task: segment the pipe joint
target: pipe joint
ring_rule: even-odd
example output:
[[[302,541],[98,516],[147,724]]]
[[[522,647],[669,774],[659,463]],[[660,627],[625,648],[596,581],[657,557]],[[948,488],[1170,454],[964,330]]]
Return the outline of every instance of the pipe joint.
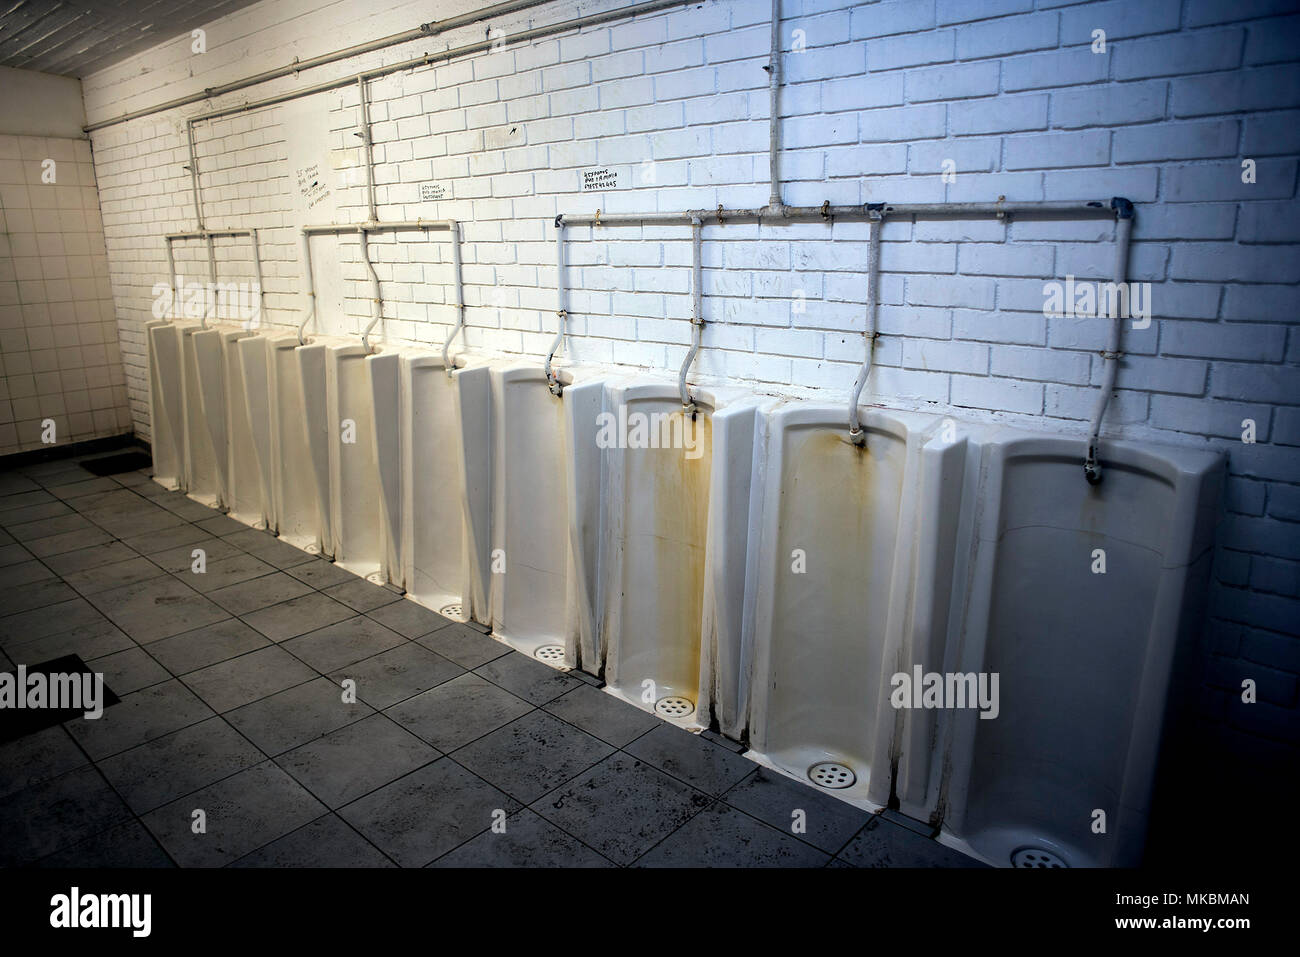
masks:
[[[1116,213],[1118,219],[1132,219],[1134,215],[1134,205],[1129,199],[1122,197],[1113,197],[1110,202],[1110,206]]]

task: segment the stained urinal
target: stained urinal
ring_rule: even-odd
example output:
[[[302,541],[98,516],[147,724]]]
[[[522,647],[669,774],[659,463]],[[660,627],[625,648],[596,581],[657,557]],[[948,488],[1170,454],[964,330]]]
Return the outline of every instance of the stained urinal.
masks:
[[[610,386],[608,403],[610,435],[605,436],[606,524],[602,533],[600,627],[606,689],[610,693],[684,727],[699,729],[709,724],[709,702],[700,700],[702,640],[705,628],[706,596],[716,581],[710,572],[709,536],[713,464],[723,448],[734,458],[731,440],[732,414],[725,407],[744,395],[732,390],[696,390],[694,414],[684,411],[676,383],[643,377]],[[734,416],[738,431],[752,433],[752,406],[747,402],[737,405]]]
[[[320,347],[327,367],[328,420],[324,430],[328,437],[329,481],[325,483],[332,536],[332,556],[338,564],[357,575],[380,581],[384,560],[384,518],[376,450],[374,396],[370,374],[371,356],[359,340],[328,340],[323,337],[299,352],[305,356],[312,348]],[[380,377],[396,386],[397,356],[381,365]],[[399,423],[393,422],[390,430],[396,432]]]
[[[890,701],[894,676],[920,665],[924,673],[941,665],[946,609],[951,595],[951,570],[943,549],[952,550],[967,442],[930,439],[937,423],[933,417],[875,410],[864,416],[865,445],[850,442],[845,408],[802,402],[777,409],[766,421],[761,532],[755,556],[757,597],[751,651],[748,732],[752,759],[861,807],[876,809],[887,804],[910,722],[915,740],[925,741],[935,716],[902,712]],[[930,748],[922,743],[905,786],[924,795],[928,784]]]
[[[552,395],[542,366],[523,364],[490,369],[494,438],[491,466],[493,480],[490,549],[486,557],[486,584],[493,634],[516,649],[555,666],[573,667],[580,659],[579,643],[584,632],[592,634],[590,557],[582,549],[582,542],[595,543],[593,521],[598,521],[599,487],[581,479],[574,462],[593,463],[603,371],[571,367],[559,373],[563,395]],[[571,522],[580,528],[571,535]]]
[[[468,527],[487,529],[490,510],[490,487],[487,481],[479,483],[472,510],[468,505],[463,462],[458,377],[465,373],[465,359],[454,360],[455,371],[449,376],[440,355],[411,353],[402,354],[401,364],[403,476],[402,519],[403,580],[409,598],[449,618],[464,621],[469,616],[472,566]],[[482,437],[478,443],[488,449],[486,475],[490,475],[490,422],[471,425],[471,434]],[[491,391],[485,368],[483,384]]]
[[[185,325],[180,328],[184,384],[185,434],[184,486],[187,493],[194,500],[214,508],[221,507],[223,498],[222,477],[218,462],[224,464],[226,453],[225,438],[226,432],[221,354],[221,332],[216,326],[204,329],[197,325]]]
[[[265,344],[248,330],[225,328],[222,332],[222,347],[224,371],[226,419],[228,431],[227,484],[226,504],[229,516],[252,527],[266,528],[267,509],[263,496],[263,488],[256,445],[250,421],[247,393],[244,382],[243,353],[240,342],[250,337],[257,338],[265,355]],[[258,407],[258,417],[265,419],[269,403],[264,400]],[[261,396],[268,395],[263,387]]]
[[[1006,431],[988,442],[971,493],[981,505],[961,600],[959,658],[963,672],[998,674],[1000,708],[995,719],[971,711],[955,712],[947,759],[952,768],[941,841],[999,867],[1135,866],[1141,861],[1162,727],[1184,688],[1176,679],[1196,648],[1224,465],[1219,453],[1125,442],[1102,442],[1103,483],[1094,487],[1084,481],[1081,440]]]
[[[182,324],[164,321],[146,323],[146,334],[149,368],[149,399],[153,479],[168,489],[176,490],[184,487],[184,437],[185,433],[184,384],[180,328]]]

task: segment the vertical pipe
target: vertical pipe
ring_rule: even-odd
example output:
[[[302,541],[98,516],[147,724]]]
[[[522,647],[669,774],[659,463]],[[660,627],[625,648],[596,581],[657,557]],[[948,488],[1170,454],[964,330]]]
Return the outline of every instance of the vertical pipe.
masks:
[[[1116,382],[1121,343],[1122,326],[1125,316],[1119,306],[1120,302],[1128,303],[1127,285],[1127,266],[1133,221],[1133,208],[1129,200],[1112,199],[1112,207],[1116,209],[1117,217],[1114,275],[1116,289],[1114,313],[1111,318],[1106,351],[1102,352],[1103,370],[1101,391],[1091,419],[1084,467],[1085,477],[1090,485],[1098,485],[1102,479],[1102,472],[1098,457],[1099,434],[1102,421]]]
[[[449,229],[453,258],[453,286],[455,299],[456,319],[454,326],[444,343],[442,354],[444,369],[449,377],[454,376],[454,365],[449,356],[450,344],[462,330],[464,325],[464,310],[462,272],[462,263],[458,223],[450,220]]]
[[[372,294],[371,305],[372,319],[362,332],[362,345],[368,354],[370,351],[369,334],[378,322],[382,313],[382,302],[379,278],[369,255],[368,238],[367,230],[363,227],[359,227],[360,240],[362,257],[369,272],[372,284]]]
[[[173,245],[171,237],[165,237],[165,244],[169,273],[169,284],[173,290],[172,305],[172,315],[168,317],[169,321],[180,315],[179,308],[179,303],[181,291],[175,266]]]
[[[850,439],[854,445],[865,445],[865,433],[861,427],[858,405],[860,396],[872,368],[874,345],[876,337],[876,318],[879,296],[879,267],[881,230],[883,226],[883,214],[870,219],[867,273],[868,277],[868,294],[866,307],[865,338],[866,357],[854,383],[849,406]]]
[[[363,159],[366,170],[368,218],[370,222],[378,222],[376,204],[371,129],[367,87],[365,77],[360,75],[357,79],[360,104],[361,118],[361,131],[364,152]]]
[[[298,327],[298,340],[300,345],[306,344],[305,329],[315,313],[316,303],[310,248],[310,233],[303,229],[300,238],[300,246],[303,264],[304,281],[307,298],[307,303],[303,318]]]
[[[214,240],[212,234],[208,233],[205,237],[209,264],[209,284],[208,294],[205,298],[204,316],[201,322],[202,329],[207,329],[207,319],[209,307],[215,305],[217,278],[217,270],[215,257]]]
[[[257,285],[258,294],[257,298],[258,306],[257,318],[259,323],[265,306],[265,297],[257,229],[253,228],[249,230],[252,257]],[[252,319],[248,327],[252,329]]]
[[[565,281],[564,240],[564,225],[562,215],[556,217],[556,245],[557,267],[556,283],[557,297],[556,313],[558,318],[558,331],[545,362],[545,374],[550,391],[557,396],[562,395],[563,387],[552,369],[552,359],[564,341],[567,314],[567,293]]]
[[[692,333],[692,344],[679,372],[679,391],[685,412],[694,414],[695,404],[688,390],[686,381],[689,370],[701,346],[704,321],[702,310],[702,225],[699,217],[692,217],[691,226],[692,234],[692,313],[691,317]]]
[[[195,143],[193,122],[187,120],[186,127],[186,133],[190,164],[192,199],[197,226],[197,230],[203,231],[205,227],[201,209],[200,184]]]
[[[779,89],[781,82],[780,36],[781,24],[781,0],[772,0],[770,57],[768,66],[770,102],[769,135],[769,167],[770,185],[769,208],[779,215],[782,208],[780,189],[778,156],[779,152]]]

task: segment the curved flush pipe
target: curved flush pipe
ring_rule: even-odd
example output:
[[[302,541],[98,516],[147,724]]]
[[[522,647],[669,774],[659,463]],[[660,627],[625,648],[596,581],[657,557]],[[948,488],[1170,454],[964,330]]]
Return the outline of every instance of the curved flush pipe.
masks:
[[[165,245],[169,271],[169,284],[173,290],[172,304],[173,313],[166,321],[171,322],[178,313],[180,291],[178,287],[174,256],[174,252],[171,236],[166,236]]]
[[[369,255],[368,238],[368,228],[363,224],[357,228],[360,239],[362,257],[370,275],[372,287],[371,309],[372,318],[361,334],[363,348],[368,354],[371,350],[369,336],[375,325],[379,322],[382,312],[382,301],[379,278]]]
[[[868,293],[866,309],[865,336],[866,357],[854,383],[849,405],[849,436],[852,443],[859,446],[865,445],[865,433],[861,427],[858,402],[872,367],[875,340],[878,336],[876,325],[879,297],[878,286],[881,231],[885,215],[881,210],[869,220],[869,239],[867,269],[868,283]]]
[[[691,220],[692,242],[692,311],[691,315],[692,335],[692,344],[679,372],[679,389],[684,410],[688,414],[694,415],[696,408],[694,400],[690,394],[686,382],[687,376],[701,346],[704,321],[702,310],[702,225],[699,216],[693,216]]]
[[[306,293],[308,300],[304,316],[298,327],[297,334],[299,345],[307,344],[305,332],[307,326],[315,314],[316,306],[316,294],[314,286],[310,248],[310,234],[305,230],[301,232],[300,245],[303,262]]]
[[[1123,354],[1120,350],[1122,329],[1124,318],[1118,306],[1121,301],[1129,304],[1128,294],[1118,292],[1126,288],[1128,257],[1134,213],[1133,204],[1127,199],[1117,197],[1111,200],[1111,207],[1116,211],[1117,222],[1114,275],[1116,289],[1114,314],[1111,319],[1106,350],[1101,353],[1103,360],[1103,378],[1100,394],[1091,419],[1084,468],[1085,477],[1090,485],[1098,485],[1102,479],[1101,465],[1098,459],[1099,434],[1102,420],[1115,385],[1119,360]]]
[[[556,312],[558,319],[558,330],[545,362],[544,369],[549,389],[554,396],[561,396],[564,387],[552,369],[553,358],[563,343],[568,312],[566,307],[567,292],[564,280],[565,276],[564,245],[564,223],[562,214],[555,218],[556,232],[557,276],[556,281],[557,297]]]
[[[455,298],[456,321],[443,346],[442,355],[445,371],[449,377],[454,376],[454,366],[449,356],[449,349],[452,341],[464,329],[464,310],[462,278],[462,264],[458,223],[451,220],[449,226],[453,257],[453,278]]]

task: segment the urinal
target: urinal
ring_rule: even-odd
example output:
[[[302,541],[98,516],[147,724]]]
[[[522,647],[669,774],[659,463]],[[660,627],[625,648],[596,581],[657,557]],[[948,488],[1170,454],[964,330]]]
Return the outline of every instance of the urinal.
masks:
[[[930,441],[938,420],[928,416],[873,410],[864,417],[865,444],[856,446],[849,438],[845,407],[802,403],[783,406],[767,417],[762,488],[761,532],[754,555],[756,602],[749,671],[748,757],[792,777],[820,787],[842,800],[874,810],[887,805],[910,725],[916,753],[908,787],[924,795],[929,781],[933,713],[902,712],[891,699],[895,674],[932,671],[941,665],[946,614],[951,592],[951,556],[967,442],[952,436]]]
[[[149,401],[153,479],[170,490],[182,489],[184,484],[184,445],[185,425],[184,402],[184,375],[179,322],[156,321],[145,324],[149,369]]]
[[[220,508],[223,498],[222,477],[218,462],[224,463],[227,453],[225,439],[226,433],[221,353],[221,331],[215,327],[204,329],[197,325],[180,325],[184,385],[185,429],[184,487],[189,497],[209,507]]]
[[[285,331],[247,337],[238,341],[249,431],[256,454],[267,527],[293,545],[312,553],[328,555],[333,541],[329,525],[329,449],[326,406],[325,344],[300,345],[296,333]]]
[[[962,671],[999,674],[1000,710],[990,720],[973,711],[954,712],[948,759],[952,767],[941,841],[996,866],[1135,866],[1141,859],[1161,733],[1180,650],[1186,656],[1196,643],[1223,471],[1222,457],[1215,452],[1103,441],[1100,457],[1106,472],[1100,485],[1089,486],[1082,475],[1080,439],[1005,432],[987,443],[971,492],[981,505],[963,591],[958,648]]]
[[[371,395],[371,430],[377,489],[379,493],[381,544],[376,582],[395,586],[405,591],[404,534],[404,477],[406,473],[404,437],[409,431],[407,424],[407,399],[403,391],[403,365],[400,350],[388,347],[366,357],[367,377]]]
[[[570,367],[557,374],[563,387],[560,397],[551,393],[543,367],[531,363],[491,368],[494,443],[491,466],[493,481],[490,548],[487,558],[487,586],[492,634],[518,650],[553,665],[575,667],[580,657],[579,644],[584,628],[590,636],[593,618],[588,555],[574,547],[585,541],[599,516],[599,486],[579,480],[577,463],[596,463],[596,415],[602,396],[602,371]],[[582,531],[571,536],[571,523],[577,523]]]
[[[642,376],[609,386],[607,432],[599,438],[604,451],[606,479],[606,524],[602,533],[600,627],[606,691],[682,726],[698,729],[709,724],[709,703],[700,701],[701,653],[710,557],[708,553],[713,465],[720,448],[728,447],[730,420],[725,407],[743,395],[731,390],[696,390],[694,414],[684,411],[676,383]],[[740,421],[753,414],[747,402],[735,411]]]
[[[225,403],[228,434],[227,481],[225,501],[229,516],[252,527],[266,528],[267,509],[264,500],[258,457],[250,417],[242,360],[243,351],[238,343],[253,335],[249,330],[227,327],[222,330],[222,352],[224,367]],[[261,391],[264,401],[257,408],[257,416],[265,420],[268,404],[265,400],[267,393],[264,387]],[[261,350],[265,353],[265,344],[261,342]]]
[[[481,482],[472,523],[465,516],[466,493],[462,456],[458,377],[464,373],[465,359],[454,360],[455,371],[449,376],[440,355],[407,352],[401,356],[402,430],[402,578],[409,598],[449,618],[464,621],[471,602],[467,597],[471,592],[471,559],[467,527],[487,528],[491,487]],[[490,472],[490,423],[478,442],[487,447]],[[470,431],[478,436],[478,423]]]
[[[383,507],[376,453],[374,396],[370,372],[372,356],[359,340],[328,340],[323,337],[298,352],[305,356],[314,348],[322,349],[327,371],[328,421],[325,430],[328,437],[329,479],[325,484],[332,536],[331,553],[336,563],[359,576],[381,581],[385,547]],[[382,365],[379,376],[397,387],[397,356]],[[396,432],[400,423],[392,422],[391,431]],[[400,471],[400,455],[396,465]]]

